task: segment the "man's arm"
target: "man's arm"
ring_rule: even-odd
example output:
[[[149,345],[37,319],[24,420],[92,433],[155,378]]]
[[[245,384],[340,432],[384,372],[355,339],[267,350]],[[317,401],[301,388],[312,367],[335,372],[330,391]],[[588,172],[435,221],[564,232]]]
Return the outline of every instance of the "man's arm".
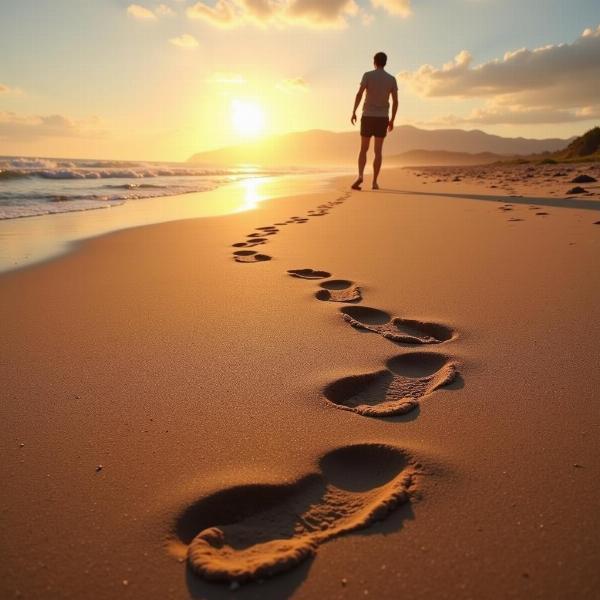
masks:
[[[358,91],[356,95],[351,121],[352,125],[355,125],[357,118],[356,112],[361,103],[364,92],[366,89],[365,85],[361,84]]]
[[[388,127],[389,132],[393,131],[399,103],[398,100],[398,89],[392,91],[392,102],[393,100],[392,108],[392,115]]]

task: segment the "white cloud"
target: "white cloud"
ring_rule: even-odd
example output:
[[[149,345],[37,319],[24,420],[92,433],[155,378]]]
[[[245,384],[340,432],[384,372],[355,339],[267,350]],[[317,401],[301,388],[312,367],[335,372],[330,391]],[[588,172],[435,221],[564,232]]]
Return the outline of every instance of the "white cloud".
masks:
[[[6,139],[22,141],[32,141],[42,138],[73,138],[77,137],[96,138],[105,136],[105,132],[99,129],[100,124],[97,118],[76,121],[60,115],[48,115],[44,116],[22,115],[12,112],[0,112],[0,139]]]
[[[186,12],[189,18],[203,20],[214,26],[226,28],[236,27],[250,23],[262,26],[273,26],[280,27],[297,25],[320,28],[338,28],[346,26],[350,18],[357,18],[366,25],[373,21],[373,16],[360,7],[356,0],[217,0],[213,2],[206,0],[200,0],[188,8]],[[372,5],[377,8],[381,8],[394,15],[407,16],[410,12],[410,0],[371,0]]]
[[[571,44],[550,45],[530,50],[526,48],[505,53],[504,57],[474,66],[472,54],[464,50],[451,61],[439,68],[429,65],[423,65],[415,72],[402,72],[398,76],[413,92],[424,97],[485,98],[486,103],[465,118],[474,123],[554,123],[585,119],[585,115],[596,115],[600,110],[600,26],[595,29],[586,29],[581,36]]]
[[[131,17],[142,20],[157,20],[156,14],[151,10],[147,8],[137,4],[132,4],[127,7],[127,12]]]
[[[392,15],[397,15],[401,17],[407,17],[412,14],[411,7],[411,0],[371,0],[371,4],[376,8],[382,8]]]
[[[177,37],[170,39],[169,42],[174,45],[183,48],[189,48],[187,49],[195,48],[199,45],[197,40],[194,36],[190,34],[185,33]]]

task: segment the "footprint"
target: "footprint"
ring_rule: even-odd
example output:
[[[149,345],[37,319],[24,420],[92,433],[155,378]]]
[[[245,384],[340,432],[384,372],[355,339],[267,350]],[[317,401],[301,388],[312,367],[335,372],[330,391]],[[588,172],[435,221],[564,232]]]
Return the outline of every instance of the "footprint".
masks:
[[[416,352],[397,356],[386,363],[387,368],[376,372],[343,378],[328,385],[324,391],[324,396],[338,408],[371,417],[384,417],[408,413],[418,406],[420,400],[453,381],[457,374],[456,364],[443,355],[430,353]]]
[[[311,269],[296,269],[287,271],[290,276],[303,279],[325,279],[331,277],[331,273],[324,271],[318,271]]]
[[[536,212],[535,214],[538,216],[547,216],[550,214],[546,212]]]
[[[249,234],[245,237],[252,239],[259,238],[263,238],[266,236],[271,236],[276,234],[280,230],[269,230],[267,231],[261,231],[259,234],[258,232]]]
[[[330,280],[320,284],[321,289],[315,295],[316,298],[322,301],[337,302],[358,302],[362,300],[361,289],[351,281],[345,280]]]
[[[232,247],[238,247],[236,248],[247,247],[251,247],[264,244],[268,241],[267,240],[266,238],[252,238],[251,241],[245,242],[241,242],[233,244]]]
[[[321,544],[337,536],[361,529],[387,517],[389,513],[410,500],[418,473],[418,466],[408,454],[395,446],[363,443],[333,450],[319,459],[318,470],[292,483],[267,485],[249,485],[229,488],[202,499],[181,514],[174,528],[179,547],[187,548],[187,562],[192,571],[206,580],[241,583],[273,576],[288,570],[314,555]]]
[[[381,310],[368,307],[356,306],[340,308],[344,318],[352,327],[377,333],[392,341],[407,344],[438,344],[452,339],[455,334],[450,328],[439,324],[425,322],[417,320],[405,319],[397,317],[393,318],[390,314]]]
[[[234,258],[236,262],[245,263],[250,263],[270,261],[272,257],[263,254],[259,254],[254,251],[249,251],[238,251],[234,252]]]

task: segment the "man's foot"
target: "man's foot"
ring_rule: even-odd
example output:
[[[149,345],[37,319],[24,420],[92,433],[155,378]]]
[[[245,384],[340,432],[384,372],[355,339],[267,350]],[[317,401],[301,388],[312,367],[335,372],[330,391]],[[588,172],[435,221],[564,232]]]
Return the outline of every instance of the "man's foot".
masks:
[[[377,182],[373,182],[372,189],[374,190],[378,190],[380,189],[378,184]]]
[[[355,190],[360,190],[362,189],[361,186],[363,182],[363,179],[364,178],[360,177],[354,182],[354,184],[350,187]]]

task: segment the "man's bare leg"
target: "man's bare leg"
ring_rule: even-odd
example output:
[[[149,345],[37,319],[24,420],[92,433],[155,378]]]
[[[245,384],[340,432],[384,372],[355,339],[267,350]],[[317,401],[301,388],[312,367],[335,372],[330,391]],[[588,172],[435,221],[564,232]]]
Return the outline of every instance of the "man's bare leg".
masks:
[[[367,154],[370,144],[370,137],[361,137],[361,147],[358,160],[358,167],[359,175],[357,179],[352,186],[352,189],[361,190],[361,186],[363,182],[364,176],[364,172],[366,164],[367,158]]]
[[[385,138],[379,138],[375,137],[374,149],[375,155],[373,165],[374,174],[373,179],[373,185],[372,187],[375,191],[379,189],[378,178],[382,164],[382,149]]]

